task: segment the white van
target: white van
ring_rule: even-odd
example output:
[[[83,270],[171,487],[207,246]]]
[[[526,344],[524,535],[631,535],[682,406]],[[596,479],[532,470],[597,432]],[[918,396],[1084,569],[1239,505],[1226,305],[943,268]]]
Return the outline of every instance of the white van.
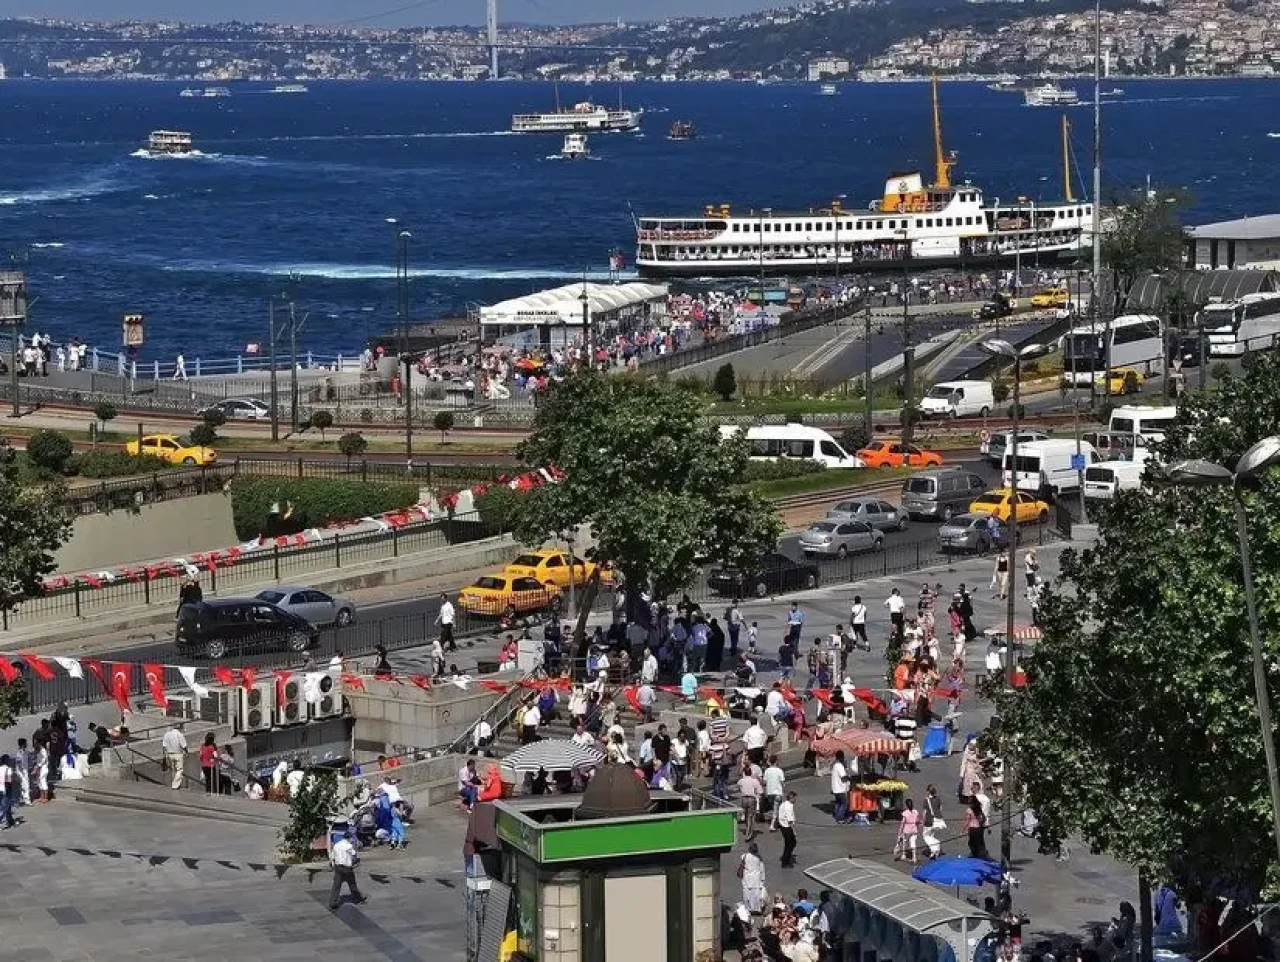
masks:
[[[1078,491],[1080,487],[1080,472],[1071,464],[1076,451],[1076,442],[1072,439],[1051,439],[1017,446],[1017,489],[1057,495],[1065,491]],[[1100,462],[1102,458],[1091,444],[1081,441],[1080,447],[1086,466]],[[1011,452],[1007,451],[1002,460],[1002,482],[1005,487],[1011,486]]]
[[[1144,465],[1134,461],[1105,461],[1088,467],[1085,473],[1084,494],[1086,498],[1106,500],[1113,499],[1118,491],[1136,489],[1140,488]]]
[[[952,417],[975,415],[987,416],[995,406],[991,382],[981,380],[961,380],[957,381],[941,382],[930,388],[921,401],[921,408],[925,413],[939,416]]]
[[[1165,430],[1176,421],[1177,410],[1176,406],[1123,406],[1114,408],[1111,413],[1108,430],[1115,434],[1138,435],[1153,440],[1163,440]]]
[[[829,468],[864,468],[860,459],[850,454],[828,433],[819,429],[799,424],[788,423],[783,425],[760,425],[747,428],[746,435],[750,445],[750,457],[755,460],[776,460],[784,458],[816,461]],[[743,430],[740,426],[726,425],[719,428],[722,438],[732,437]]]

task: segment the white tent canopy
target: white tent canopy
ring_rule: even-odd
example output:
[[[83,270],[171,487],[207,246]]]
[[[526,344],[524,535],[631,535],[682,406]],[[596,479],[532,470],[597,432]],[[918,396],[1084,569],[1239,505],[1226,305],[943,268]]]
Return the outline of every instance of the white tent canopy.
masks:
[[[576,283],[511,299],[489,306],[480,306],[480,324],[487,326],[517,326],[523,328],[535,326],[581,326],[583,322],[582,295],[585,289],[590,317],[606,322],[632,308],[639,310],[648,303],[654,311],[660,302],[664,309],[668,285],[637,282],[621,284]]]

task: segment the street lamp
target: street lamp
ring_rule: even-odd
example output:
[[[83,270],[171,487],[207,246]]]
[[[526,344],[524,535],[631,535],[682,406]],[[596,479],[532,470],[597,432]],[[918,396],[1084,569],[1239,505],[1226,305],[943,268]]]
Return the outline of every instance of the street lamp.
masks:
[[[1271,711],[1257,612],[1251,561],[1251,549],[1247,517],[1241,485],[1255,479],[1269,468],[1280,462],[1280,437],[1270,436],[1254,444],[1238,461],[1234,472],[1219,464],[1197,459],[1178,462],[1168,469],[1167,476],[1174,485],[1192,487],[1229,486],[1234,496],[1238,538],[1252,648],[1254,683],[1270,792],[1274,833],[1278,852],[1280,852],[1280,784],[1273,735]]]
[[[903,345],[903,398],[902,441],[908,442],[912,441],[914,410],[913,405],[914,347],[911,342],[909,293],[910,289],[909,266],[911,247],[908,230],[904,227],[895,232],[901,242],[900,251],[903,271],[902,276],[902,316],[901,329]]]
[[[395,218],[387,218],[386,222],[396,228],[396,267],[398,338],[399,342],[398,359],[402,376],[402,388],[405,400],[405,448],[408,469],[412,471],[413,453],[413,408],[411,388],[412,374],[412,358],[409,347],[408,245],[413,235]]]
[[[1013,364],[1013,405],[1012,428],[1009,447],[1010,480],[1009,484],[1010,498],[1008,579],[1010,586],[1007,598],[1005,639],[1007,648],[1005,668],[1007,684],[1013,688],[1016,673],[1014,644],[1015,624],[1015,603],[1017,591],[1017,544],[1016,537],[1018,522],[1017,508],[1018,498],[1018,438],[1021,420],[1020,387],[1022,362],[1048,354],[1048,345],[1034,343],[1018,347],[1003,339],[990,339],[980,342],[980,349],[994,357],[1010,360]],[[1012,769],[1005,761],[1005,788],[1002,807],[1001,842],[1002,861],[1007,871],[1011,855],[1012,783]]]
[[[582,289],[578,297],[581,307],[584,353],[587,371],[594,369],[594,350],[590,319],[590,310],[589,297],[587,291],[586,270],[584,269],[583,276]]]

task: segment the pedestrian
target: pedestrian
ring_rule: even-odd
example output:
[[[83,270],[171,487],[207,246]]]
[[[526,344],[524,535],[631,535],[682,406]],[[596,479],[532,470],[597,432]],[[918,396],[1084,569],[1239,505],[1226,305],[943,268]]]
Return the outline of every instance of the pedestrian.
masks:
[[[218,785],[217,748],[214,732],[207,733],[199,750],[200,763],[206,794],[216,794]]]
[[[727,626],[729,646],[730,660],[735,662],[737,654],[741,630],[743,623],[743,618],[736,598],[726,612],[725,619]]]
[[[14,761],[15,773],[17,779],[19,803],[23,806],[29,806],[31,802],[31,772],[32,754],[27,747],[28,743],[25,738],[18,738],[17,743],[17,749]]]
[[[759,766],[763,764],[765,756],[765,748],[768,742],[768,735],[760,724],[759,715],[752,718],[752,724],[744,731],[742,738],[746,751],[747,756],[753,764]]]
[[[790,681],[794,677],[796,656],[796,646],[788,634],[783,640],[778,648],[777,662],[780,674],[780,680],[784,682]]]
[[[788,629],[788,638],[798,652],[801,640],[801,635],[805,621],[804,613],[795,602],[791,602],[786,618],[786,622]]]
[[[850,625],[854,636],[856,647],[870,652],[871,647],[867,633],[867,621],[868,609],[860,595],[855,595],[850,613]]]
[[[175,368],[173,376],[173,380],[187,380],[187,374],[185,364],[185,357],[181,352],[177,354],[175,362]]]
[[[748,629],[748,655],[756,655],[759,632],[758,623],[753,621]]]
[[[1036,549],[1033,547],[1027,551],[1025,559],[1025,576],[1027,587],[1030,589],[1036,587],[1038,575],[1040,565]]]
[[[965,823],[968,839],[970,857],[984,859],[989,859],[985,841],[986,823],[981,803],[976,797],[970,797],[966,811],[966,818]]]
[[[1006,599],[1008,592],[1010,570],[1009,572],[1010,558],[1008,549],[1000,551],[996,559],[993,580],[997,590],[997,598]]]
[[[737,785],[739,792],[743,821],[743,838],[747,841],[754,839],[758,830],[757,826],[763,794],[763,784],[749,763],[744,763]]]
[[[849,821],[848,813],[849,793],[851,789],[852,779],[846,764],[846,757],[843,750],[837,750],[832,767],[830,778],[830,787],[833,797],[833,818],[837,824],[843,824]]]
[[[50,768],[48,742],[46,741],[37,745],[33,767],[37,792],[37,802],[45,803],[53,800],[50,777]]]
[[[898,588],[894,586],[891,590],[890,597],[885,600],[884,605],[889,611],[891,626],[891,635],[900,645],[904,639],[905,623],[905,602]]]
[[[967,642],[971,641],[977,636],[978,632],[972,621],[974,610],[971,597],[964,583],[960,583],[958,591],[960,598],[959,610],[961,615],[963,631]]]
[[[166,732],[162,739],[162,749],[166,763],[171,773],[171,789],[177,790],[182,788],[185,775],[185,759],[188,747],[182,724],[176,721]]]
[[[531,744],[539,740],[538,729],[541,723],[541,714],[536,701],[532,698],[523,711],[521,718],[520,745]]]
[[[193,577],[186,577],[181,583],[175,619],[180,616],[183,605],[200,603],[203,598],[203,592],[198,580]]]
[[[334,872],[329,904],[330,911],[335,911],[339,908],[341,888],[343,884],[347,885],[353,901],[358,905],[367,901],[367,897],[359,891],[355,871],[358,861],[357,849],[351,838],[351,831],[349,830],[331,847],[330,858]]]
[[[795,853],[797,842],[794,828],[796,821],[795,803],[796,791],[789,791],[779,808],[776,820],[784,841],[784,845],[781,857],[781,865],[785,868],[795,866]]]
[[[440,627],[440,639],[443,650],[451,652],[457,651],[457,645],[454,637],[455,617],[455,609],[447,594],[442,592],[440,596],[440,607],[434,623]]]
[[[937,830],[946,830],[946,823],[942,816],[941,803],[936,786],[931,783],[926,786],[926,794],[922,804],[922,813],[923,817],[922,836],[928,851],[928,859],[937,859],[941,854],[941,843],[936,834]]]
[[[232,795],[238,791],[234,777],[235,769],[235,759],[233,745],[225,744],[217,756],[217,763],[219,783],[219,793],[225,795]]]
[[[717,619],[712,618],[709,624],[707,636],[707,643],[704,670],[708,672],[720,672],[725,645],[725,634]]]
[[[911,864],[915,864],[917,860],[917,846],[921,823],[921,812],[915,809],[914,800],[907,798],[904,803],[904,807],[900,817],[898,854],[894,857],[897,861],[906,856]]]
[[[747,850],[741,857],[736,873],[741,882],[743,903],[749,912],[756,916],[764,913],[768,896],[765,865],[759,854],[758,844],[753,841],[748,844]]]
[[[12,808],[17,792],[17,781],[11,758],[8,754],[2,754],[0,758],[0,820],[4,821],[3,829],[15,827],[16,821],[12,813]]]

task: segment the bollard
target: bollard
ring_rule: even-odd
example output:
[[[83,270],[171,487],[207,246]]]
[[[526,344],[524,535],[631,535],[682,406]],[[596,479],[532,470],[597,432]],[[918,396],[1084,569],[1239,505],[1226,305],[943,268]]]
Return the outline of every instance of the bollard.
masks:
[[[340,532],[335,532],[334,539],[335,567],[340,568],[341,566],[341,557],[340,546],[341,536]]]
[[[280,560],[279,543],[273,545],[273,564],[274,580],[279,582],[280,578]]]

